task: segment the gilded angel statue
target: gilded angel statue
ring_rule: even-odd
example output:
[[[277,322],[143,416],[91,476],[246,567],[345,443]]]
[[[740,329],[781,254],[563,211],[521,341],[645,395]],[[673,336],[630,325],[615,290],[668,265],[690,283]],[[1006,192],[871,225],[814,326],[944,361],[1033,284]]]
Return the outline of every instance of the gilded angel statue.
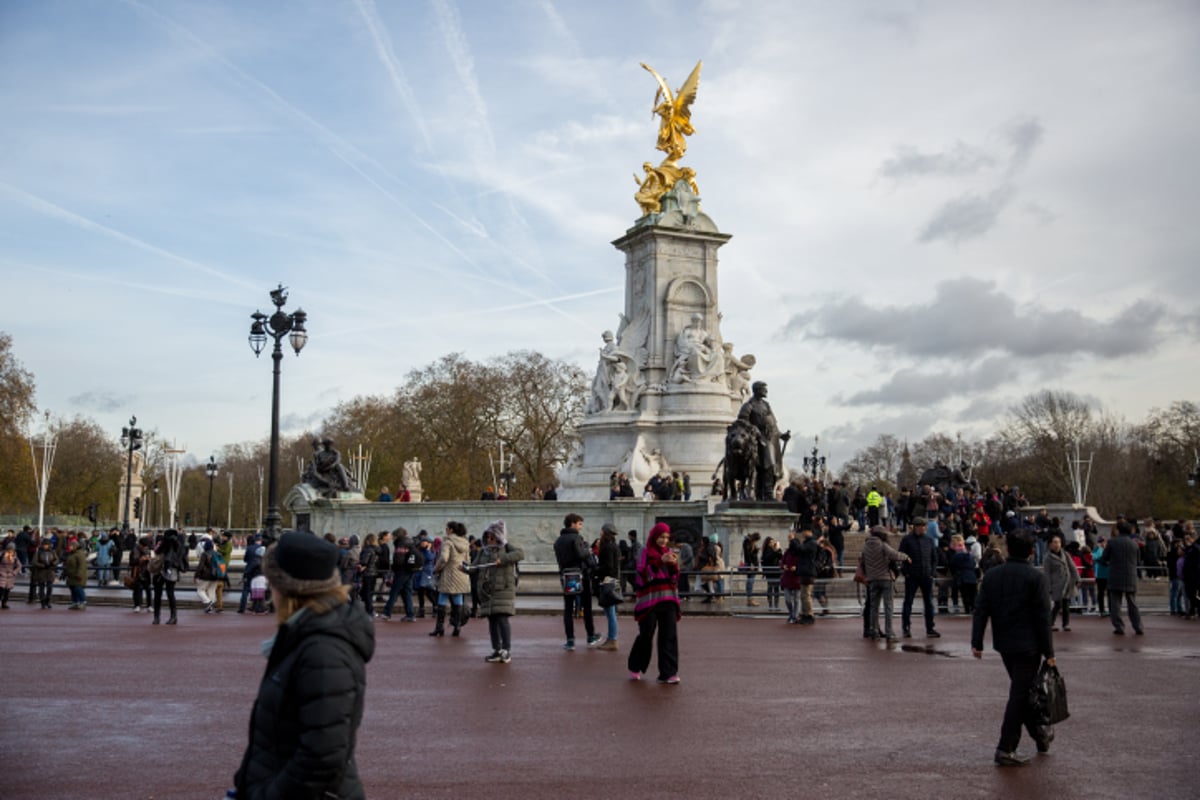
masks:
[[[652,68],[644,63],[640,65],[654,76],[660,87],[655,96],[653,113],[660,116],[661,120],[656,148],[663,151],[668,155],[663,164],[674,166],[685,154],[687,145],[685,137],[694,134],[694,129],[691,123],[691,106],[696,97],[702,63],[699,61],[686,80],[674,94],[665,79]]]

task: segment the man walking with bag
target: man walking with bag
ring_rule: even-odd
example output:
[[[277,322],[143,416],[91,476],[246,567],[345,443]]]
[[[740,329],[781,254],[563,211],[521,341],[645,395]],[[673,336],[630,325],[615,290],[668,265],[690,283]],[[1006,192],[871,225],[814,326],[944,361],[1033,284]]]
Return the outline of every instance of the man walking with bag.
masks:
[[[1049,585],[1045,574],[1028,563],[1035,547],[1030,532],[1018,529],[1006,535],[1008,560],[985,574],[975,605],[971,639],[972,654],[978,659],[983,656],[983,635],[990,618],[992,625],[993,649],[999,652],[1010,678],[1010,690],[994,760],[998,766],[1021,766],[1029,763],[1029,758],[1017,755],[1022,724],[1034,740],[1039,753],[1047,753],[1054,736],[1052,727],[1038,725],[1029,698],[1042,658],[1053,668],[1055,661],[1050,625]]]

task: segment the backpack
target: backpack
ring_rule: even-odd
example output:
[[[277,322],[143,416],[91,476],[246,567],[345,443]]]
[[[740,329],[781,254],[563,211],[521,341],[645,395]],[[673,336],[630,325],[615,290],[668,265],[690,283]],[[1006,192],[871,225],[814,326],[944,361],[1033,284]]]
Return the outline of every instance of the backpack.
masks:
[[[832,557],[828,550],[822,548],[819,549],[815,559],[816,569],[816,577],[822,579],[834,578],[835,574]]]
[[[225,561],[218,552],[214,550],[211,554],[212,558],[210,562],[210,570],[214,580],[222,580],[226,577],[227,571],[227,567]]]
[[[155,554],[150,560],[147,566],[147,572],[152,576],[157,576],[163,573],[164,565],[164,558],[162,554]]]

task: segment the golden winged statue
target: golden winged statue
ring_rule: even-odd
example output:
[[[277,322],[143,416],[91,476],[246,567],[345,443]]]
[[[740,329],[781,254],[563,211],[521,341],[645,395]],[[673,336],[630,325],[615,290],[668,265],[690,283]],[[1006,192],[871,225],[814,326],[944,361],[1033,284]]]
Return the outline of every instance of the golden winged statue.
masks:
[[[673,165],[685,155],[687,146],[685,137],[694,134],[694,129],[691,123],[691,106],[696,97],[702,62],[698,62],[682,86],[673,94],[667,81],[656,71],[645,63],[641,63],[642,67],[654,76],[659,85],[654,101],[653,113],[660,116],[661,120],[656,148],[668,154],[663,163]]]
[[[661,200],[681,178],[687,180],[692,190],[698,194],[693,170],[677,165],[688,149],[686,138],[695,132],[691,120],[691,106],[696,97],[702,62],[698,62],[682,86],[673,94],[667,82],[656,70],[642,62],[642,67],[653,75],[659,86],[655,96],[652,113],[661,118],[656,147],[667,155],[656,169],[647,162],[643,166],[645,177],[633,176],[639,188],[635,198],[645,215],[661,211]]]

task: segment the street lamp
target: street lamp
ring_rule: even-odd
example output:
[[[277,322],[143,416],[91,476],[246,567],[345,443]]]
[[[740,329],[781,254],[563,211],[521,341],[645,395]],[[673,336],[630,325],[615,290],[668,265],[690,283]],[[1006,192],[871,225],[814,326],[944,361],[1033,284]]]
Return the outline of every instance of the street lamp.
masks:
[[[143,433],[136,425],[136,416],[132,416],[128,426],[122,428],[121,444],[127,451],[127,478],[125,486],[125,498],[122,531],[123,535],[130,530],[129,520],[130,516],[131,495],[132,456],[135,451],[141,449],[143,442]]]
[[[268,511],[263,525],[275,536],[279,535],[282,519],[279,507],[278,486],[280,371],[282,357],[281,341],[286,335],[297,356],[307,342],[306,314],[301,308],[290,314],[283,312],[283,306],[287,300],[287,289],[281,285],[269,294],[277,310],[269,317],[257,310],[253,315],[248,341],[256,356],[261,355],[269,337],[274,339],[273,358],[273,383],[268,496]]]
[[[810,473],[815,482],[819,474],[824,471],[826,463],[826,457],[819,455],[818,445],[819,441],[819,436],[814,436],[814,445],[810,456],[804,457],[803,462],[804,469]]]
[[[214,481],[218,474],[218,465],[215,461],[215,457],[210,455],[209,461],[204,468],[210,484],[208,496],[208,503],[205,522],[206,528],[211,528],[211,511],[213,488]]]
[[[161,528],[161,516],[159,502],[160,481],[156,477],[153,487],[153,494],[154,504],[153,517],[156,528]]]

